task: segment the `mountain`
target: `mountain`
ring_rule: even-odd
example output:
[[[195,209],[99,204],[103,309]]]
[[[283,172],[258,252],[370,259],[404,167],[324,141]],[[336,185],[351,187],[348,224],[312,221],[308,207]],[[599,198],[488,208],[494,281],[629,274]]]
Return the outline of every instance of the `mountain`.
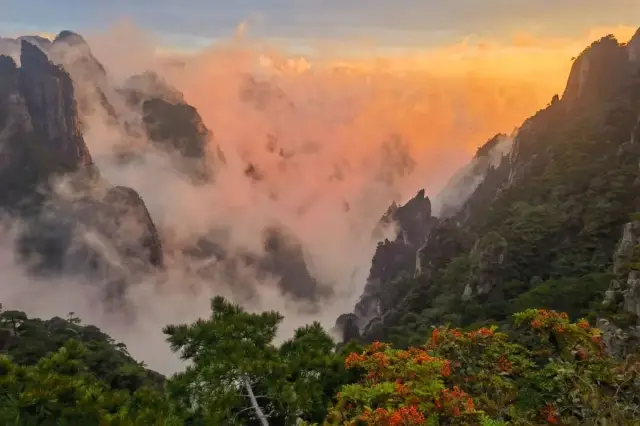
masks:
[[[380,219],[373,235],[396,234],[378,243],[364,291],[354,310],[335,321],[347,344],[337,347],[318,322],[296,329],[289,341],[274,343],[283,316],[274,311],[250,312],[218,295],[212,299],[210,316],[184,324],[166,324],[162,330],[172,351],[190,365],[168,379],[132,359],[125,347],[94,326],[82,325],[75,314],[43,320],[0,307],[0,423],[11,424],[250,424],[472,424],[636,424],[639,409],[640,277],[640,90],[639,31],[629,43],[621,44],[608,35],[587,48],[574,62],[564,93],[524,122],[512,136],[499,134],[489,139],[431,202],[423,189],[403,205],[393,203]],[[111,185],[95,165],[84,138],[93,115],[105,113],[111,125],[121,126],[125,141],[144,134],[148,146],[131,148],[124,157],[143,156],[143,149],[159,149],[176,156],[174,165],[197,185],[216,184],[215,169],[227,167],[197,111],[159,77],[148,73],[133,77],[122,87],[113,88],[107,73],[76,33],[63,32],[53,42],[29,36],[0,43],[8,52],[0,60],[0,208],[23,224],[18,240],[22,259],[34,274],[78,273],[106,283],[106,295],[115,299],[144,274],[163,268],[165,252],[161,239],[170,232],[155,224],[140,195],[132,188]],[[231,253],[225,250],[228,228],[213,229],[181,248],[184,255],[205,265],[199,272],[207,279],[206,265],[212,256],[230,274],[235,290],[244,291],[242,277],[232,275],[238,262],[255,267],[258,274],[273,275],[284,294],[311,301],[328,294],[311,275],[303,250],[285,224],[275,224],[262,234],[264,253]],[[81,48],[80,57],[53,60],[60,43]],[[119,115],[121,102],[139,113],[140,122]],[[257,109],[279,97],[251,95]],[[410,166],[401,154],[389,162],[403,171]],[[193,160],[213,171],[211,175],[194,174]],[[362,348],[358,340],[378,341]],[[98,93],[100,103],[87,102]]]
[[[437,203],[436,210],[439,217],[449,217],[455,215],[462,208],[466,206],[466,202],[471,196],[478,189],[479,185],[491,179],[489,176],[495,174],[495,170],[499,166],[505,155],[508,155],[513,145],[513,139],[505,134],[497,134],[480,147],[471,161],[452,176],[436,196],[435,199]]]
[[[215,176],[227,163],[211,129],[206,127],[198,111],[186,102],[182,94],[155,72],[146,72],[131,76],[120,85],[113,83],[108,71],[93,54],[89,45],[80,34],[63,30],[53,41],[39,37],[26,36],[15,39],[0,38],[0,127],[3,157],[0,163],[0,206],[25,222],[24,230],[18,238],[19,253],[32,272],[79,274],[97,282],[104,282],[107,296],[114,297],[121,294],[142,275],[163,267],[165,255],[162,241],[171,231],[156,225],[139,194],[131,188],[113,187],[101,177],[83,137],[96,120],[118,129],[122,139],[113,157],[125,162],[140,160],[150,148],[168,154],[175,168],[189,178],[194,185],[215,184]],[[226,273],[230,281],[239,283],[243,280],[236,273],[240,265],[255,268],[258,276],[274,278],[283,291],[297,298],[314,299],[325,292],[309,271],[301,245],[283,224],[265,230],[263,253],[226,254],[224,236],[228,230],[218,227],[185,243],[181,251],[189,261],[207,265],[197,270],[205,278],[212,278],[211,261]],[[238,96],[248,102],[266,102],[265,96],[277,96],[278,92],[247,77],[247,83]],[[250,292],[250,284],[238,287]]]
[[[380,226],[396,225],[397,234],[394,240],[386,239],[378,244],[373,258],[371,267],[362,297],[355,307],[355,312],[360,327],[366,326],[368,322],[397,302],[395,295],[400,296],[400,283],[405,281],[412,276],[412,269],[416,264],[416,253],[426,241],[430,231],[437,224],[437,219],[432,216],[430,200],[425,196],[425,190],[420,190],[417,195],[402,206],[398,206],[394,203],[380,220]]]
[[[51,174],[59,172],[72,172],[82,169],[91,169],[92,160],[78,126],[75,100],[71,80],[65,72],[52,64],[39,49],[26,41],[21,41],[20,68],[10,56],[0,56],[0,72],[2,76],[0,116],[2,126],[2,139],[3,151],[1,191],[3,206],[11,206],[17,203],[26,195],[35,191],[38,184],[47,180]]]
[[[199,237],[193,244],[183,248],[183,254],[194,262],[195,272],[205,279],[215,273],[223,272],[227,282],[231,282],[234,286],[233,290],[247,298],[254,297],[257,290],[253,276],[247,278],[242,272],[247,267],[253,269],[256,277],[263,279],[273,279],[283,294],[298,300],[305,300],[309,302],[317,302],[331,295],[329,288],[324,286],[314,278],[308,267],[302,246],[294,235],[286,229],[286,225],[272,225],[264,230],[261,236],[261,253],[240,250],[239,253],[230,254],[224,249],[227,245],[228,229],[215,229],[205,235]]]
[[[173,88],[158,75],[152,72],[148,72],[130,77],[125,83],[123,88],[119,89],[119,93],[125,96],[127,104],[133,109],[140,112],[142,117],[142,126],[147,137],[154,146],[168,153],[175,153],[174,160],[176,167],[188,176],[192,177],[197,182],[206,182],[213,178],[212,172],[225,164],[225,158],[219,146],[214,146],[212,133],[205,125],[197,110],[185,102],[182,93]],[[212,155],[208,152],[213,147]]]
[[[341,315],[336,324],[346,338],[360,337],[365,340],[390,340],[402,347],[420,341],[431,324],[444,323],[465,327],[505,320],[510,314],[530,307],[556,309],[577,317],[588,315],[608,327],[607,342],[609,350],[621,353],[633,346],[640,336],[638,324],[640,294],[635,256],[639,222],[631,219],[638,208],[638,186],[640,182],[640,92],[640,30],[627,44],[620,43],[612,36],[605,36],[588,47],[575,59],[562,97],[554,96],[549,104],[524,122],[513,136],[497,135],[480,148],[472,161],[452,178],[436,199],[438,217],[424,222],[415,237],[418,241],[426,235],[426,242],[417,250],[412,246],[396,260],[379,261],[390,242],[380,243],[372,264],[372,271],[398,267],[376,284],[380,291],[372,292],[369,280],[353,314]],[[417,262],[408,262],[412,255],[417,255]],[[362,309],[363,304],[377,309]],[[369,304],[373,292],[376,300]]]
[[[640,129],[640,31],[625,45],[608,35],[594,43],[575,59],[562,96],[554,96],[547,106],[525,121],[513,135],[497,134],[480,147],[471,162],[454,175],[432,202],[422,190],[404,205],[393,204],[380,220],[379,229],[394,227],[397,235],[378,244],[360,302],[337,322],[347,335],[365,338],[396,338],[406,344],[429,324],[446,321],[463,326],[504,319],[515,310],[541,304],[577,315],[591,314],[629,341],[636,338],[636,271],[621,260],[630,258],[629,240],[634,242],[636,222],[629,217],[636,212]],[[0,141],[2,145],[0,202],[2,209],[26,223],[17,243],[23,260],[36,273],[78,273],[107,280],[110,295],[126,291],[128,280],[163,267],[165,254],[162,241],[171,231],[156,225],[139,195],[131,188],[113,187],[100,175],[83,138],[95,115],[122,129],[121,161],[131,161],[153,148],[169,154],[176,169],[188,176],[194,185],[215,184],[215,175],[227,166],[224,155],[196,109],[187,103],[181,93],[155,73],[147,72],[131,77],[117,86],[81,36],[65,30],[52,41],[36,37],[0,40]],[[301,245],[283,224],[275,224],[263,234],[263,253],[226,253],[225,228],[215,228],[182,246],[181,253],[192,261],[221,266],[233,282],[242,280],[234,274],[239,264],[252,266],[259,276],[273,276],[283,292],[302,299],[316,300],[331,295],[312,275]],[[269,101],[292,107],[280,89],[248,77],[239,97],[261,109]],[[198,269],[204,277],[211,273],[209,266]],[[148,142],[147,146],[128,142],[140,139]]]
[[[22,219],[25,225],[18,241],[23,260],[31,267],[41,273],[75,270],[106,278],[108,282],[119,282],[134,271],[163,266],[162,244],[144,203],[132,188],[110,186],[101,176],[91,157],[80,128],[73,84],[68,73],[50,61],[41,49],[23,39],[20,43],[20,68],[10,56],[0,56],[0,144],[4,158],[0,170],[0,204],[5,211]],[[108,246],[119,261],[115,263],[103,255],[104,251],[93,248],[88,235],[92,235]],[[73,197],[65,196],[54,188],[53,182],[64,179],[69,188],[73,188]],[[135,224],[126,235],[115,231],[125,221]],[[123,274],[120,270],[123,266],[128,270]]]

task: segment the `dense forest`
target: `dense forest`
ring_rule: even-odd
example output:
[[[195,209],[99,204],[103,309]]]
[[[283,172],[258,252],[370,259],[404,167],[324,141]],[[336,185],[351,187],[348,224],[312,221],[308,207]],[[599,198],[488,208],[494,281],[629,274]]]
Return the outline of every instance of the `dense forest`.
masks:
[[[183,371],[166,378],[132,358],[124,345],[71,313],[66,318],[38,319],[4,305],[0,312],[0,424],[13,425],[500,425],[640,425],[640,250],[640,205],[640,30],[629,43],[620,43],[611,35],[596,41],[575,59],[565,92],[524,122],[513,138],[513,147],[495,162],[481,160],[492,155],[506,135],[497,135],[478,150],[471,173],[481,173],[478,185],[463,199],[441,207],[436,216],[424,191],[401,207],[393,203],[380,222],[398,225],[398,238],[379,242],[365,290],[353,312],[339,317],[336,326],[344,338],[337,343],[319,323],[306,325],[281,344],[274,343],[283,315],[273,311],[252,313],[220,296],[212,298],[210,316],[187,324],[159,324],[172,351],[186,363]],[[121,212],[113,209],[115,199],[125,199],[144,225],[143,231],[116,248],[140,274],[163,265],[162,243],[144,203],[132,188],[113,187],[101,179],[82,140],[69,76],[34,46],[22,40],[22,66],[0,55],[0,117],[3,124],[28,116],[37,125],[15,131],[16,161],[42,161],[43,153],[33,148],[39,140],[69,141],[68,169],[90,171],[88,179],[106,189],[107,196],[96,201],[97,191],[72,204],[61,201],[55,212],[74,212],[77,223],[111,234]],[[22,240],[26,258],[34,247],[50,256],[33,273],[63,265],[60,247],[41,235],[45,227],[36,213],[46,210],[31,184],[55,172],[38,168],[26,169],[16,162],[0,176],[17,180],[22,169],[31,174],[18,193],[15,185],[0,188],[1,207],[34,220]],[[197,140],[204,145],[208,134],[202,123],[193,132],[194,109],[166,94],[165,99],[140,101],[144,94],[127,92],[127,99],[167,126],[148,126],[151,139],[158,141]],[[295,282],[308,280],[307,292],[316,285],[303,262],[286,247],[261,267],[280,272],[299,262],[282,287],[300,291]],[[67,135],[52,135],[48,121],[47,108],[61,109],[59,116],[68,118]],[[115,301],[127,282],[115,271],[108,296]],[[205,162],[197,161],[195,181],[207,180]],[[91,253],[92,272],[107,270],[97,254]],[[202,150],[184,148],[185,156],[201,159]],[[97,212],[103,212],[107,222],[96,221]],[[67,98],[54,98],[65,89]],[[21,96],[24,103],[10,104]]]
[[[509,332],[500,332],[496,326],[465,330],[449,326],[433,327],[420,344],[403,350],[378,341],[364,347],[355,341],[337,347],[327,332],[317,323],[297,329],[293,337],[278,346],[273,343],[282,316],[276,312],[250,313],[218,296],[211,301],[212,316],[190,324],[168,325],[163,329],[172,350],[189,363],[185,370],[167,379],[151,372],[128,356],[125,345],[117,344],[95,327],[83,325],[72,315],[47,321],[28,318],[23,312],[3,311],[0,315],[3,354],[0,360],[0,422],[9,425],[363,425],[510,425],[562,424],[571,425],[638,424],[640,360],[633,356],[620,361],[606,353],[602,333],[584,318],[572,323],[567,314],[541,309],[530,309],[513,315]]]

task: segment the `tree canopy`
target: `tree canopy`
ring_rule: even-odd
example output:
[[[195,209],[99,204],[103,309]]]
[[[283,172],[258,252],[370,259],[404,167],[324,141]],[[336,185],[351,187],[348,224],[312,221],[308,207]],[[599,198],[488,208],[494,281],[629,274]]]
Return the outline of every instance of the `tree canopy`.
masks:
[[[0,361],[0,423],[10,425],[305,425],[524,425],[557,424],[576,425],[637,424],[640,402],[640,363],[633,357],[620,361],[605,353],[601,332],[585,319],[572,322],[567,314],[543,309],[528,309],[514,315],[510,328],[482,327],[466,331],[448,326],[432,327],[420,344],[406,348],[395,348],[389,343],[375,342],[363,348],[356,341],[337,347],[328,333],[317,322],[297,329],[292,337],[278,346],[274,342],[282,316],[276,312],[251,313],[219,296],[212,300],[210,317],[189,324],[167,325],[164,329],[170,348],[187,362],[185,370],[160,382],[131,380],[147,370],[126,355],[126,347],[107,338],[103,347],[72,333],[63,341],[57,333],[27,333],[28,325],[44,327],[47,321],[31,319],[21,312],[2,311],[3,330],[22,339],[5,346]],[[105,365],[121,365],[109,376],[96,367],[95,359],[102,357]],[[59,320],[78,330],[85,329],[74,316]],[[48,348],[32,363],[35,349]],[[93,336],[101,341],[106,335],[95,328]]]

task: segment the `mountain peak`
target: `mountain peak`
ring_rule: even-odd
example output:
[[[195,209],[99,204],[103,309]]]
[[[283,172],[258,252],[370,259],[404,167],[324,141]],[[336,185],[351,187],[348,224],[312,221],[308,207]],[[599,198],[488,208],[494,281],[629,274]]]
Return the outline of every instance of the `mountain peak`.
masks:
[[[13,58],[9,56],[4,55],[0,55],[0,75],[5,75],[5,73],[10,73],[15,72],[16,69],[17,71],[17,65]]]
[[[79,34],[69,30],[63,30],[54,38],[54,43],[63,41],[71,45],[87,44],[84,38]]]
[[[570,110],[578,104],[589,105],[607,98],[613,93],[620,88],[620,82],[625,81],[630,71],[630,59],[625,47],[619,43],[615,36],[609,34],[592,43],[577,57],[572,66],[565,90],[561,98]]]
[[[49,60],[45,53],[35,45],[28,41],[23,39],[21,42],[21,47],[20,60],[22,68],[29,68],[48,67],[52,65]]]
[[[482,157],[486,157],[490,155],[492,150],[502,141],[509,137],[504,133],[499,133],[495,135],[484,144],[478,148],[474,157],[477,158]]]

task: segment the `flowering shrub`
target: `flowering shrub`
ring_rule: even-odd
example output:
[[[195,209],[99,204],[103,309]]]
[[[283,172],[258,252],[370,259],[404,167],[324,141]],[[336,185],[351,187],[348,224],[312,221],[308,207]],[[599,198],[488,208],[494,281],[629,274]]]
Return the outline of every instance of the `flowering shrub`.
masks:
[[[433,355],[425,348],[411,348],[407,350],[392,349],[388,344],[374,342],[362,354],[352,353],[345,360],[346,368],[361,368],[367,372],[361,382],[343,387],[337,398],[337,403],[328,420],[328,424],[399,426],[433,424],[439,420],[465,417],[459,424],[472,424],[472,419],[479,417],[472,398],[457,386],[448,389],[442,380],[452,374],[452,366],[450,361]]]
[[[507,424],[520,425],[543,424],[633,424],[640,409],[638,393],[638,362],[619,363],[605,353],[600,332],[583,319],[573,323],[566,314],[545,310],[531,309],[515,315],[516,341],[493,327],[467,331],[445,327],[434,328],[423,346],[406,350],[393,349],[388,344],[375,342],[361,353],[352,353],[344,361],[348,369],[361,369],[363,373],[361,382],[344,386],[336,399],[336,403],[327,420],[329,425],[490,425]]]

